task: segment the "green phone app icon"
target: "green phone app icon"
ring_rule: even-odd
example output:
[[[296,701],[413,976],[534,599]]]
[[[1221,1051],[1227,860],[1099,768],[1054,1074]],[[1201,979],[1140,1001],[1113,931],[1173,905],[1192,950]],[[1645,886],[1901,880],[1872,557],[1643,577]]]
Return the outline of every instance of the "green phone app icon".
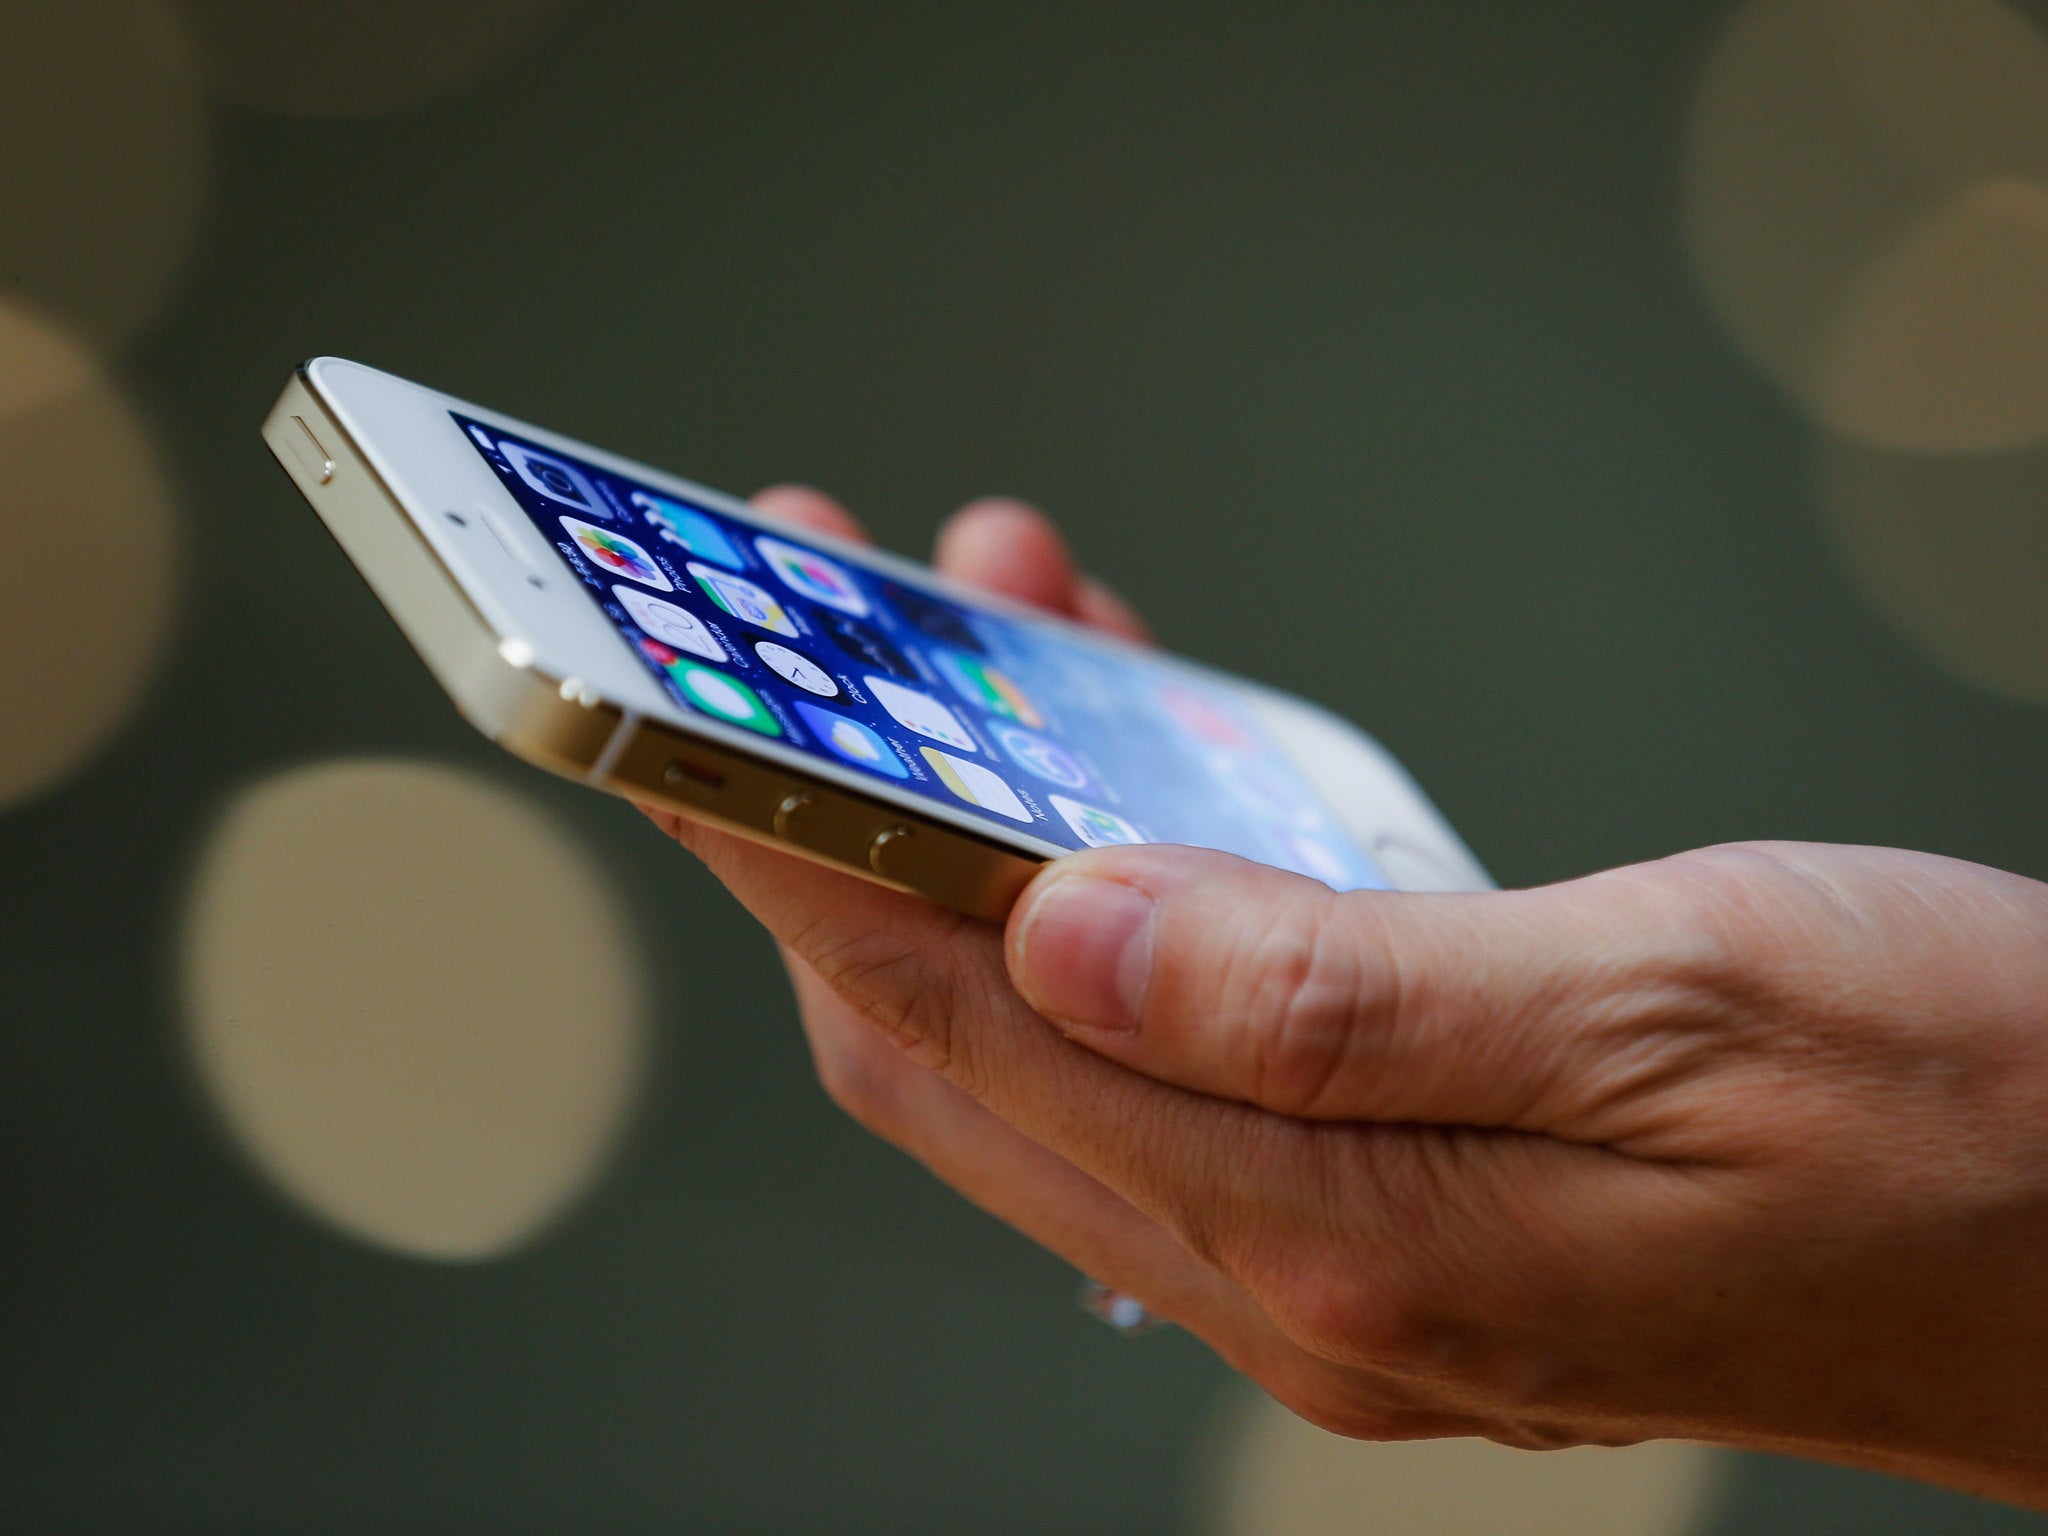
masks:
[[[708,713],[750,730],[769,736],[781,736],[782,729],[759,695],[744,682],[711,668],[680,662],[667,668],[690,701]]]

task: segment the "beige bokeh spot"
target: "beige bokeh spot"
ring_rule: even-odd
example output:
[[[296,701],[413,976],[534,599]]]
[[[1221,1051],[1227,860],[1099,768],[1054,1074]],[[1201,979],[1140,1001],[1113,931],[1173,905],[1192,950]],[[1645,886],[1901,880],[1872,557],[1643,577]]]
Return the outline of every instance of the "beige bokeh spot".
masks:
[[[185,1017],[196,1071],[234,1139],[275,1185],[307,1210],[355,1237],[411,1255],[452,1261],[500,1256],[532,1238],[590,1188],[608,1161],[644,1073],[646,980],[620,903],[582,848],[530,801],[469,773],[419,761],[358,759],[305,766],[262,781],[233,800],[206,843],[189,899],[182,946]]]
[[[1831,431],[1881,448],[1943,452],[2001,451],[2048,437],[2048,308],[2040,280],[2048,261],[2048,38],[2002,0],[1753,0],[1730,24],[1699,80],[1688,132],[1684,214],[1687,246],[1711,304],[1744,350]]]
[[[2048,448],[1999,455],[1941,458],[1886,452],[1839,440],[1823,444],[1819,487],[1831,530],[1853,577],[1879,608],[1947,668],[1978,686],[2017,700],[2048,704]]]
[[[1856,441],[1922,453],[1996,453],[2048,439],[2048,188],[2016,180],[1979,183],[1938,207],[1869,265],[1844,296],[1820,397],[1825,426]]]
[[[277,114],[318,117],[363,116],[412,108],[456,89],[494,68],[530,42],[559,0],[327,0],[312,11],[300,0],[183,0],[206,62],[209,85],[219,96],[243,106]]]
[[[1541,1453],[1516,1451],[1474,1438],[1374,1445],[1345,1439],[1310,1426],[1260,1394],[1233,1387],[1220,1424],[1218,1463],[1197,1515],[1207,1536],[1683,1536],[1694,1528],[1715,1482],[1719,1456],[1705,1447],[1669,1441],[1625,1449],[1590,1448]]]
[[[206,178],[205,114],[197,68],[176,14],[157,0],[57,0],[0,7],[0,295],[0,301],[46,312],[96,349],[124,339],[139,330],[161,307],[198,233]]]
[[[132,715],[156,671],[171,629],[178,584],[179,553],[172,504],[154,446],[135,409],[79,341],[25,310],[0,302],[0,659],[0,810],[17,805],[56,785],[88,760]]]

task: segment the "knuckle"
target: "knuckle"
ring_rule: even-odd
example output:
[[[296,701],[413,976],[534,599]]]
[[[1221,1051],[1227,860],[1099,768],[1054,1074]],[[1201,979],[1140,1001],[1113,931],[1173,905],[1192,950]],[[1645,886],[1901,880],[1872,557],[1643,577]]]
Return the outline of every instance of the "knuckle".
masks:
[[[1390,966],[1365,964],[1361,949],[1365,934],[1352,909],[1332,899],[1318,900],[1257,936],[1243,964],[1243,982],[1225,992],[1250,1047],[1253,1094],[1256,1101],[1285,1114],[1312,1115],[1327,1107],[1344,1069],[1370,1047],[1369,1032],[1388,1012]]]
[[[1277,1325],[1299,1344],[1323,1358],[1402,1376],[1435,1375],[1463,1352],[1459,1332],[1433,1310],[1384,1277],[1369,1283],[1342,1268],[1301,1271],[1282,1283],[1266,1304]]]
[[[1704,997],[1748,1000],[1765,982],[1787,926],[1807,927],[1800,914],[1787,910],[1785,896],[1796,890],[1804,907],[1814,890],[1770,844],[1746,843],[1699,849],[1643,868],[1638,885],[1648,884],[1661,944],[1654,954],[1653,969],[1659,981]]]
[[[1583,1085],[1589,1106],[1634,1102],[1649,1091],[1711,1076],[1732,1063],[1730,1052],[1751,1044],[1781,1049],[1788,1041],[1770,1036],[1791,1018],[1786,977],[1774,963],[1786,931],[1800,923],[1769,891],[1781,888],[1779,859],[1754,846],[1730,844],[1595,878],[1619,882],[1637,915],[1636,939],[1588,981],[1579,1016],[1584,1036],[1604,1046],[1598,1080]]]

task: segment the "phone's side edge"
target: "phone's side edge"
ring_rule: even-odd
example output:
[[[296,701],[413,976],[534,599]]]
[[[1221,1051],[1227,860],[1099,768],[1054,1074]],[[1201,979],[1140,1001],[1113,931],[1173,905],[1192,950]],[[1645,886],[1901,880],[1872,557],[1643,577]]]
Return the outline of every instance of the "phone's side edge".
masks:
[[[636,802],[670,810],[752,841],[916,895],[983,920],[1001,922],[1045,860],[800,775],[706,739],[688,737],[658,722],[639,720],[607,766],[599,786]]]

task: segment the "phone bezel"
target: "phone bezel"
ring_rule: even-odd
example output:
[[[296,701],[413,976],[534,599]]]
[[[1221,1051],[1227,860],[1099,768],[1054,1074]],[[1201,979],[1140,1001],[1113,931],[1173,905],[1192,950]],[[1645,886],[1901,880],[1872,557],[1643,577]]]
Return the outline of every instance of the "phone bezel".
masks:
[[[642,719],[1031,858],[1056,859],[1071,849],[979,817],[675,704],[653,681],[627,643],[540,534],[453,417],[453,412],[703,505],[768,534],[795,538],[860,568],[930,587],[957,602],[1056,630],[1082,644],[1234,692],[1255,711],[1364,851],[1371,855],[1391,838],[1421,851],[1430,878],[1395,880],[1401,889],[1475,889],[1491,885],[1485,871],[1391,754],[1357,727],[1305,700],[1159,650],[1139,646],[954,581],[914,561],[768,516],[736,497],[568,436],[350,360],[320,356],[303,365],[299,375],[341,428],[497,641],[506,665],[530,670],[587,700],[593,695],[619,709],[631,725]],[[450,511],[481,519],[491,534],[445,524]],[[536,588],[527,578],[536,567],[560,577]],[[524,561],[504,544],[508,537],[524,550]]]

